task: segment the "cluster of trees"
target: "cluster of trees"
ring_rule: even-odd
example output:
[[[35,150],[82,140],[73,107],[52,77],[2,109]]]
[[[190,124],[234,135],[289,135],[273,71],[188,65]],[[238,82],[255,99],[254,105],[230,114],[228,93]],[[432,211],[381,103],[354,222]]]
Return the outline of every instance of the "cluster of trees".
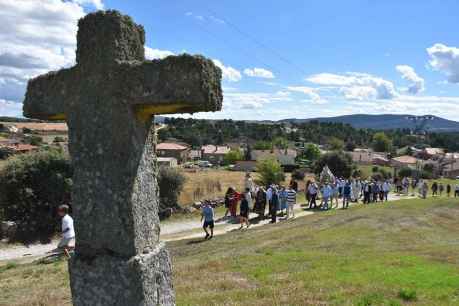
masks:
[[[71,193],[73,169],[71,163],[61,150],[55,149],[48,149],[9,158],[6,164],[0,172],[0,220],[8,220],[16,222],[18,226],[15,239],[24,242],[30,242],[38,240],[46,241],[59,230],[60,224],[56,211],[58,206],[62,204],[71,204]],[[160,168],[158,178],[160,210],[178,207],[177,200],[185,182],[185,177],[175,168]]]
[[[356,129],[349,125],[340,123],[327,123],[315,121],[300,123],[271,123],[225,120],[206,120],[175,118],[165,118],[164,122],[169,128],[159,130],[159,139],[164,140],[170,138],[175,138],[197,147],[207,143],[220,144],[237,140],[243,141],[249,139],[256,141],[256,149],[269,149],[273,147],[284,147],[287,141],[301,142],[305,141],[327,146],[333,150],[343,150],[351,151],[356,147],[370,147],[378,151],[390,152],[397,148],[416,145],[423,146],[441,147],[451,151],[459,151],[459,133],[430,133],[424,136],[414,136],[409,129],[388,130],[383,132],[367,129]]]

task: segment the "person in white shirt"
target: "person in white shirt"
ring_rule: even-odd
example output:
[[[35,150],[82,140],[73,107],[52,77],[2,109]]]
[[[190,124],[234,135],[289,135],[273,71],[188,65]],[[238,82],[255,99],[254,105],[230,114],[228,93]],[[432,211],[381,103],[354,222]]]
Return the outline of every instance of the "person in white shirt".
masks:
[[[386,180],[382,185],[382,188],[384,199],[387,203],[388,200],[388,195],[390,191],[391,187],[390,183]]]
[[[60,205],[58,208],[58,214],[62,219],[62,237],[57,247],[59,250],[63,250],[66,255],[69,256],[69,250],[75,247],[75,233],[74,229],[73,218],[68,214],[69,210],[69,205]]]

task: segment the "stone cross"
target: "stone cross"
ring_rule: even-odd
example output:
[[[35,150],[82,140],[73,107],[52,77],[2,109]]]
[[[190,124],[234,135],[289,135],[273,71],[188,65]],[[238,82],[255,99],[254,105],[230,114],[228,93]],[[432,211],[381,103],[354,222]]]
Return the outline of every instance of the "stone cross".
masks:
[[[178,113],[220,110],[222,102],[221,71],[209,60],[203,57],[186,55],[168,57],[162,60],[146,61],[144,55],[144,28],[134,23],[131,18],[116,11],[99,11],[87,15],[79,21],[77,39],[76,66],[40,76],[29,81],[23,110],[26,117],[50,120],[66,120],[69,128],[69,148],[74,169],[72,199],[77,242],[74,256],[69,263],[71,289],[74,305],[175,305],[171,273],[171,265],[168,253],[159,239],[158,195],[153,114]]]

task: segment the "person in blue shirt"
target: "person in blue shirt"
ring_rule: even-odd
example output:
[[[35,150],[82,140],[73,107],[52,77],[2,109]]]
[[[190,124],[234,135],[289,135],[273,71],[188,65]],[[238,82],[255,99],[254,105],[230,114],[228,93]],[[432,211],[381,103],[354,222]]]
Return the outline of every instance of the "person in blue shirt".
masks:
[[[284,215],[284,210],[287,210],[287,199],[288,193],[284,186],[283,188],[282,186],[281,192],[280,190],[279,195],[280,207],[281,215]]]
[[[214,210],[208,201],[205,201],[202,209],[201,216],[201,223],[204,219],[203,227],[203,231],[204,230],[206,234],[205,239],[211,239],[213,238],[214,220]],[[207,229],[208,228],[210,228],[210,235]]]
[[[351,185],[349,181],[346,181],[346,182],[343,188],[343,209],[347,209],[349,207],[349,203],[351,199],[351,194],[352,190]]]

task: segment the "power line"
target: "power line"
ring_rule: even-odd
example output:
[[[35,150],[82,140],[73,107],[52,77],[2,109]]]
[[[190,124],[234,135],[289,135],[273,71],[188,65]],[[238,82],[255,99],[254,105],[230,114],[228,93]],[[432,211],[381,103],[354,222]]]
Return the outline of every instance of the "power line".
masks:
[[[212,10],[206,6],[206,10],[216,18],[218,18],[224,21],[226,25],[227,25],[235,31],[241,35],[245,37],[260,47],[270,52],[274,55],[280,60],[288,64],[296,69],[300,72],[301,72],[302,76],[307,74],[303,69],[285,57],[279,52],[275,50],[269,46],[255,38],[255,37],[242,30],[236,25],[224,17],[222,17],[217,14]]]

